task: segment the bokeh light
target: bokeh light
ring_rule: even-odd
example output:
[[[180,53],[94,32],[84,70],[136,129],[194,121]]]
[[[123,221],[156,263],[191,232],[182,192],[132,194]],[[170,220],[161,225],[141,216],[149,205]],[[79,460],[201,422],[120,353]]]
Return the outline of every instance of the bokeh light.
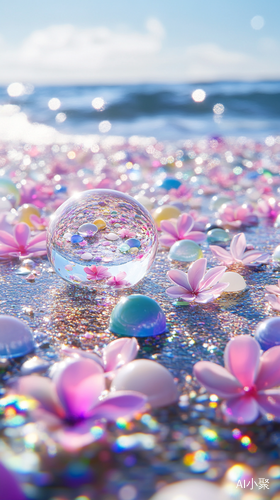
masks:
[[[102,111],[104,109],[105,103],[104,99],[100,97],[99,97],[92,99],[92,105],[94,109],[98,111]]]
[[[106,133],[110,131],[112,126],[110,122],[107,120],[105,120],[101,122],[100,123],[98,127],[100,132],[102,133]]]
[[[203,102],[205,100],[206,96],[206,92],[202,89],[196,89],[192,94],[192,99],[196,102]]]
[[[54,111],[59,109],[61,105],[61,101],[57,98],[53,98],[49,100],[48,105],[48,106],[50,110],[54,110]]]
[[[55,118],[56,122],[59,123],[63,123],[67,118],[66,114],[62,112],[61,112],[57,114]]]
[[[137,495],[137,491],[135,487],[133,485],[127,484],[120,489],[118,495],[119,500],[133,500],[135,499]]]
[[[22,83],[18,82],[13,82],[15,83],[11,83],[7,88],[7,92],[10,97],[17,97],[21,96],[25,94],[25,87]]]
[[[223,114],[225,109],[223,104],[219,103],[215,104],[213,108],[213,112],[217,115],[219,115]]]
[[[259,15],[255,16],[251,19],[251,26],[254,30],[258,30],[262,29],[265,23],[263,17]]]

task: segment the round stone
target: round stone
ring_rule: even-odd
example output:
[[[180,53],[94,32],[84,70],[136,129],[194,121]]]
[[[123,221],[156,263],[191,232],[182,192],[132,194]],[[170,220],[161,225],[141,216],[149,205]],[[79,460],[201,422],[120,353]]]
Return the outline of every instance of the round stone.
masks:
[[[20,200],[21,196],[19,191],[15,184],[12,181],[12,180],[7,177],[0,177],[0,197],[6,197],[11,194],[14,198],[17,206],[20,202]]]
[[[261,347],[264,351],[272,347],[280,345],[280,317],[275,317],[262,321],[257,327],[255,334],[255,338],[259,343]]]
[[[157,185],[157,186],[166,190],[177,189],[181,186],[182,183],[177,179],[172,177],[167,177],[162,181]]]
[[[129,239],[124,242],[131,248],[136,247],[136,248],[140,248],[141,247],[141,243],[138,239],[132,238]]]
[[[158,227],[160,227],[160,222],[163,220],[167,220],[173,218],[178,218],[180,214],[181,213],[179,209],[173,206],[169,205],[165,205],[161,207],[158,207],[153,213],[153,217]]]
[[[102,230],[106,228],[106,223],[103,219],[99,218],[95,220],[94,220],[93,224],[99,229],[97,230]]]
[[[146,395],[149,403],[152,407],[160,407],[168,405],[175,402],[178,398],[177,388],[172,375],[165,367],[155,361],[143,359],[137,359],[125,365],[118,370],[110,388],[114,391],[120,391],[127,390],[136,391]]]
[[[156,254],[158,243],[156,226],[149,212],[133,198],[121,192],[110,190],[97,189],[85,191],[74,196],[61,205],[51,218],[50,225],[47,232],[47,252],[51,264],[60,277],[73,284],[95,290],[119,289],[133,286],[143,278],[153,263]],[[118,212],[118,220],[125,221],[125,227],[129,233],[136,233],[141,243],[141,253],[129,253],[131,247],[121,240],[114,227],[115,221],[111,215],[112,210]],[[98,227],[98,231],[91,237],[84,239],[82,235],[77,233],[78,229],[85,224],[89,224],[89,219],[94,221],[94,225]],[[72,273],[67,270],[68,265],[75,266]],[[97,267],[96,273],[88,270],[93,266]],[[116,240],[119,245],[112,244]],[[107,267],[106,273],[102,267]],[[100,230],[106,228],[106,232]]]
[[[213,196],[210,202],[210,206],[209,207],[211,211],[216,211],[224,204],[225,204],[229,203],[233,201],[232,198],[229,197],[224,195],[217,195]]]
[[[24,204],[17,210],[18,216],[18,221],[26,223],[30,228],[35,228],[30,220],[30,215],[35,215],[40,218],[41,216],[39,209],[34,205],[30,204]]]
[[[135,199],[140,203],[148,210],[152,210],[153,206],[153,202],[147,197],[143,195],[137,195],[133,198]]]
[[[174,243],[170,249],[168,256],[170,258],[168,259],[183,262],[193,262],[203,257],[202,250],[198,244],[191,240],[181,240]]]
[[[89,237],[94,235],[98,230],[98,227],[94,224],[88,223],[84,223],[86,224],[83,224],[79,227],[78,232],[81,236],[85,237]]]
[[[111,314],[109,327],[110,331],[121,336],[136,337],[141,337],[154,336],[166,332],[166,318],[161,308],[155,300],[144,295],[138,294],[134,294],[127,297],[123,297],[115,307]]]
[[[213,229],[207,232],[207,241],[210,245],[214,245],[225,246],[231,241],[230,234],[222,229]]]
[[[226,272],[219,281],[221,283],[229,283],[228,287],[223,291],[226,292],[239,292],[244,291],[247,285],[243,277],[239,274],[235,272]]]
[[[177,482],[166,486],[162,488],[149,499],[152,500],[200,500],[204,499],[211,500],[230,500],[232,497],[227,494],[226,490],[221,488],[217,485],[205,480],[193,479],[189,479]]]
[[[34,349],[34,341],[30,330],[28,326],[24,323],[18,319],[12,316],[4,315],[0,315],[0,357],[7,358],[13,358],[23,356],[30,352]]]
[[[280,245],[278,245],[275,249],[272,255],[272,258],[273,262],[278,262],[276,263],[280,262]]]

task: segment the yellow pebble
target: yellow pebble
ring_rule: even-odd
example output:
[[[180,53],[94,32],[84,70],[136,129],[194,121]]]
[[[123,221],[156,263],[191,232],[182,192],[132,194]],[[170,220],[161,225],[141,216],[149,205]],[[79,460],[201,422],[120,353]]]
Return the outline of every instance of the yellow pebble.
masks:
[[[106,222],[102,219],[97,219],[92,223],[97,226],[98,230],[101,230],[106,228]]]
[[[39,209],[36,206],[32,204],[23,204],[18,210],[19,222],[25,222],[29,227],[33,229],[34,227],[30,220],[30,216],[33,215],[37,215],[35,216],[41,217]]]
[[[159,207],[152,213],[153,217],[158,227],[160,227],[160,222],[164,220],[167,220],[173,218],[178,218],[180,214],[181,213],[179,209],[173,206],[165,205],[166,206]]]

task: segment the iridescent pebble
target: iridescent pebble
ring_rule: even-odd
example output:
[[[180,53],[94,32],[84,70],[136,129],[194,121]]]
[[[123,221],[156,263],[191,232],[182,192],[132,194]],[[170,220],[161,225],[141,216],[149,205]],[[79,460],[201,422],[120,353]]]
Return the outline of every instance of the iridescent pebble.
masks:
[[[233,497],[229,494],[228,494],[226,489],[220,487],[216,484],[211,483],[210,481],[197,479],[189,479],[177,482],[176,482],[163,487],[149,499],[151,500],[200,500],[204,499],[211,500],[229,500]]]
[[[228,287],[223,291],[226,292],[239,292],[244,291],[247,285],[243,277],[239,274],[235,272],[226,272],[219,281],[221,283],[229,283]]]
[[[83,236],[86,237],[92,236],[98,231],[98,227],[94,224],[88,223],[84,223],[86,224],[82,224],[78,229],[78,233]]]
[[[96,227],[97,225],[98,230],[101,230],[106,228],[106,222],[104,220],[100,218],[101,219],[97,219],[93,221],[93,223]]]
[[[106,257],[102,258],[103,262],[111,262],[113,259],[110,257]],[[95,260],[97,260],[96,258]]]
[[[262,349],[266,350],[272,347],[280,345],[280,317],[273,317],[268,319],[261,322],[257,327],[255,334],[255,338],[259,343]]]
[[[114,241],[118,239],[120,237],[117,234],[113,233],[107,233],[109,234],[105,234],[104,237],[109,240],[112,241]]]
[[[141,246],[141,242],[138,239],[134,238],[130,238],[125,241],[125,245],[126,243],[130,248],[135,247],[139,248]]]
[[[36,266],[35,262],[31,259],[25,259],[22,261],[22,265],[26,268],[31,269],[29,270],[34,269],[35,265]]]
[[[115,222],[114,227],[118,228],[122,226],[120,225],[122,224],[116,223]]]
[[[72,233],[68,232],[67,232],[65,234],[64,232],[63,239],[65,239],[66,241],[70,241],[72,236]]]
[[[168,258],[172,260],[183,262],[192,262],[203,257],[203,254],[199,245],[191,240],[181,240],[173,244],[169,251]]]
[[[272,258],[273,262],[280,262],[280,245],[278,245],[275,249],[272,255]]]
[[[129,253],[133,255],[134,255],[138,254],[139,250],[137,247],[134,247],[130,248]]]
[[[122,253],[127,253],[130,249],[130,247],[126,244],[124,243],[118,247],[118,250]]]
[[[91,253],[87,252],[85,253],[84,253],[80,255],[81,259],[88,261],[86,260],[92,260],[93,256]]]
[[[24,355],[30,352],[34,349],[34,341],[30,330],[28,326],[24,323],[18,319],[12,316],[4,315],[0,315],[0,357],[10,358],[19,357]]]
[[[75,234],[71,236],[71,243],[76,244],[74,243],[79,243],[83,241],[83,237],[82,236],[78,234]]]
[[[276,219],[274,225],[274,227],[280,227],[280,214],[279,214]]]
[[[155,361],[144,359],[139,359],[131,362],[122,367],[118,370],[112,383],[111,390],[116,391],[129,390],[139,392],[146,395],[148,400],[146,401],[153,407],[159,407],[166,406],[177,401],[178,397],[177,387],[176,386],[172,375],[165,367]]]
[[[42,359],[37,356],[35,356],[25,361],[21,367],[21,372],[25,375],[27,375],[36,372],[41,372],[46,370],[50,365],[50,363]]]
[[[154,336],[166,332],[166,320],[165,315],[158,303],[153,299],[147,296],[139,294],[134,294],[127,297],[123,297],[114,308],[111,314],[109,328],[114,333],[123,336],[145,337],[150,336]]]
[[[116,215],[119,213],[116,211],[111,211],[111,215]]]
[[[226,246],[230,241],[231,239],[229,233],[222,229],[213,229],[207,232],[207,241],[208,243],[213,245],[213,244],[222,246]]]
[[[15,272],[16,275],[26,275],[30,274],[30,269],[23,266],[22,266],[18,268]]]
[[[167,220],[172,218],[176,218],[177,219],[181,213],[179,209],[177,208],[169,205],[165,205],[161,207],[158,207],[152,214],[157,226],[160,226],[160,222],[163,220]]]

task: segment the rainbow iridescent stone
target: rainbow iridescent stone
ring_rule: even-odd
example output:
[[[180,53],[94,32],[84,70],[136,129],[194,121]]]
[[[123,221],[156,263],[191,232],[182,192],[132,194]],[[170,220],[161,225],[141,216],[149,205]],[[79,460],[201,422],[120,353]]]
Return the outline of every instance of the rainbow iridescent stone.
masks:
[[[70,198],[60,206],[51,218],[47,234],[47,250],[49,259],[54,269],[61,278],[73,284],[95,290],[117,289],[128,288],[135,285],[145,276],[152,264],[156,255],[158,243],[157,230],[153,219],[145,207],[131,197],[118,191],[99,189],[85,191]]]
[[[272,347],[280,345],[280,317],[272,317],[260,323],[257,327],[255,334],[255,338],[259,343],[261,347],[264,351]]]
[[[11,196],[14,197],[15,203],[17,205],[19,204],[21,196],[19,191],[15,184],[12,181],[12,180],[6,177],[1,177],[0,180],[0,198],[3,197]]]
[[[198,244],[191,240],[180,240],[173,244],[169,251],[168,258],[171,260],[182,262],[193,262],[203,257],[202,250]]]
[[[123,336],[140,337],[145,337],[158,335],[167,331],[166,326],[166,320],[165,315],[161,308],[155,300],[144,295],[138,294],[134,294],[123,298],[122,298],[112,311],[110,319],[109,330],[113,333]]]
[[[30,352],[34,349],[34,342],[33,337],[29,328],[27,325],[18,319],[12,316],[4,315],[0,315],[0,357],[5,358],[14,358],[23,356]]]
[[[230,241],[231,239],[229,233],[222,229],[218,229],[214,228],[214,229],[208,231],[207,234],[207,242],[212,245],[226,246]]]

